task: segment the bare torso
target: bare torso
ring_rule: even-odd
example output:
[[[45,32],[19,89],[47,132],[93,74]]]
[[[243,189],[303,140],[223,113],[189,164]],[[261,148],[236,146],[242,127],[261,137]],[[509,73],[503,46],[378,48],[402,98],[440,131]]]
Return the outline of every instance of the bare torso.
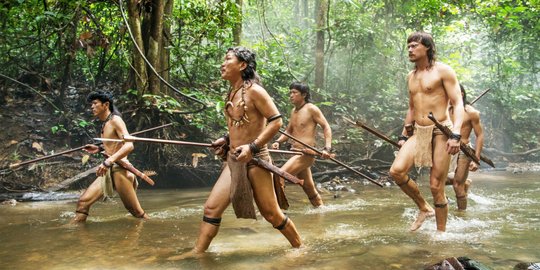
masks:
[[[233,90],[231,94],[230,100],[234,105],[227,108],[226,107],[227,113],[225,114],[228,119],[228,127],[230,139],[230,144],[233,148],[241,145],[248,144],[254,141],[264,129],[266,125],[266,119],[261,112],[256,106],[255,98],[259,92],[263,91],[266,92],[262,87],[256,84],[254,84],[245,90],[245,93],[243,99],[244,106],[240,105],[242,102],[242,92],[241,88],[235,95]],[[240,120],[245,113],[249,122],[247,121],[240,125],[236,125],[229,118]]]
[[[316,109],[314,104],[308,103],[301,108],[297,111],[294,109],[292,110],[289,125],[288,131],[295,137],[309,145],[315,146],[316,142],[316,132],[317,122],[314,120],[312,110]],[[303,148],[305,147],[295,141],[291,141],[294,148]]]
[[[118,116],[113,116],[109,121],[105,122],[103,128],[103,132],[101,135],[102,138],[115,139],[123,139],[123,135],[130,135],[128,134],[121,134],[122,132],[116,128],[118,126],[114,124],[119,121],[124,121]],[[103,146],[106,154],[110,156],[119,151],[123,144],[118,142],[103,142]],[[126,156],[123,160],[127,160]]]
[[[414,109],[413,112],[413,119],[418,125],[425,126],[433,125],[433,122],[426,117],[431,111],[437,120],[441,122],[449,119],[449,114],[446,108],[449,101],[449,98],[444,86],[440,71],[444,64],[440,63],[436,63],[433,67],[429,69],[413,71],[408,75],[408,86],[411,104]]]
[[[461,141],[467,145],[470,141],[470,136],[472,132],[473,128],[473,118],[478,117],[479,112],[470,105],[465,105],[465,112],[463,116],[463,121],[460,134],[461,134]],[[451,110],[451,115],[453,119],[453,114]]]

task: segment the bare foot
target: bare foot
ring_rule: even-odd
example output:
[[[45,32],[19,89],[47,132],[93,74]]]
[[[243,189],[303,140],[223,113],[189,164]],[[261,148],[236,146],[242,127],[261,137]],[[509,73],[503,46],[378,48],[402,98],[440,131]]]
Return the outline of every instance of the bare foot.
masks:
[[[431,210],[425,211],[420,211],[415,221],[411,224],[410,231],[415,231],[419,229],[422,225],[426,218],[431,217],[435,215],[435,212],[432,208]]]
[[[200,252],[196,249],[195,248],[183,254],[172,256],[167,258],[167,260],[171,261],[175,261],[180,260],[194,258],[194,259],[201,258],[205,254],[204,252]]]

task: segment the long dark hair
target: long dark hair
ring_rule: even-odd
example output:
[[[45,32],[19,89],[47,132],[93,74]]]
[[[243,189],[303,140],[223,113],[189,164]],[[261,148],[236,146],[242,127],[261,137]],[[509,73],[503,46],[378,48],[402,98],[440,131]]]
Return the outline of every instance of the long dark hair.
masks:
[[[460,88],[463,102],[463,105],[470,104],[469,100],[468,102],[466,97],[466,95],[467,97],[466,92],[464,87],[461,83],[459,84]]]
[[[419,31],[421,32],[415,32],[409,35],[408,39],[407,40],[407,44],[411,42],[418,42],[428,48],[427,55],[428,57],[429,67],[433,66],[436,60],[436,50],[435,43],[431,34],[424,32]]]
[[[256,54],[250,50],[244,47],[239,46],[237,47],[228,48],[227,52],[233,52],[236,57],[237,57],[239,61],[244,62],[247,64],[246,68],[242,71],[241,76],[245,83],[251,84],[254,83],[261,85],[261,81],[259,76],[256,71],[257,66],[256,59]]]
[[[120,113],[114,105],[114,101],[112,93],[105,91],[98,90],[98,91],[91,92],[87,97],[87,102],[91,103],[92,101],[97,100],[101,101],[102,103],[109,102],[109,109],[113,115],[117,115],[120,116],[121,114]]]
[[[305,98],[304,99],[306,103],[309,103],[310,101],[311,96],[310,93],[310,89],[308,85],[300,82],[293,82],[289,87],[290,90],[294,89],[298,90],[301,94],[306,94]]]

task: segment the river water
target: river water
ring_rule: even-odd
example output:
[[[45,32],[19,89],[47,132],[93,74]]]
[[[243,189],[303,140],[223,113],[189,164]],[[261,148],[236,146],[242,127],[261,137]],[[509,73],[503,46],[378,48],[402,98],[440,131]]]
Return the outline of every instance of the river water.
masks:
[[[286,186],[291,208],[286,212],[295,223],[305,244],[303,249],[292,249],[284,237],[259,216],[258,220],[237,220],[230,207],[225,213],[219,235],[213,241],[208,253],[204,257],[178,260],[178,255],[190,250],[197,236],[204,203],[211,188],[180,190],[139,190],[139,199],[152,220],[142,221],[128,216],[119,199],[96,203],[86,224],[79,226],[65,226],[73,215],[78,193],[58,193],[46,195],[64,199],[55,201],[20,202],[13,206],[0,204],[0,269],[420,269],[452,256],[467,256],[493,269],[512,269],[518,262],[540,262],[540,173],[480,172],[469,175],[473,179],[468,209],[465,213],[457,212],[452,188],[447,186],[447,195],[450,199],[449,219],[446,234],[436,234],[434,218],[427,220],[418,232],[408,232],[409,226],[416,216],[416,209],[410,199],[404,195],[398,187],[379,188],[371,184],[350,186],[355,191],[322,192],[327,206],[313,210],[300,187]],[[421,191],[431,201],[428,184],[424,176],[419,179]]]

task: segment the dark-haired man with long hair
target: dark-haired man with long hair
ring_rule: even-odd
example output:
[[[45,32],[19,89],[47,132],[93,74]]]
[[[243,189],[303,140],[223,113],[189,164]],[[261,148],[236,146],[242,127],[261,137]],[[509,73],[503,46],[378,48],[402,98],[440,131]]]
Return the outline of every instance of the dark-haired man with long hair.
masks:
[[[136,195],[137,182],[134,175],[118,165],[114,163],[120,160],[127,161],[127,155],[134,150],[133,142],[103,142],[103,148],[96,145],[90,144],[86,145],[84,150],[92,154],[94,154],[104,151],[107,157],[98,167],[96,173],[98,177],[85,191],[78,200],[75,216],[71,223],[85,222],[89,213],[90,207],[97,201],[105,195],[112,196],[113,190],[116,190],[126,209],[134,216],[138,218],[148,218],[141,206]],[[87,101],[91,104],[92,114],[102,122],[100,133],[100,138],[117,139],[121,139],[129,133],[123,120],[113,104],[113,99],[110,93],[102,91],[92,92],[87,98]]]
[[[455,163],[456,164],[452,164],[450,172],[454,172],[449,174],[447,184],[452,184],[455,192],[458,210],[466,210],[467,206],[468,189],[471,183],[471,179],[468,179],[469,171],[476,171],[479,166],[462,152],[461,152],[453,158],[453,163],[455,158]],[[464,86],[460,84],[461,93],[465,112],[461,129],[461,141],[465,144],[469,144],[471,132],[474,131],[476,137],[475,152],[476,157],[480,160],[480,157],[483,146],[484,138],[483,128],[480,119],[480,112],[473,107],[467,100]],[[452,105],[449,110],[452,117],[454,116]]]
[[[420,228],[426,218],[436,215],[437,232],[445,232],[448,212],[447,199],[444,191],[450,160],[450,155],[458,154],[461,137],[460,133],[464,111],[459,89],[459,84],[454,70],[449,66],[436,60],[436,53],[435,44],[431,35],[424,32],[415,32],[408,37],[407,44],[409,60],[415,64],[414,69],[407,75],[407,82],[409,93],[409,105],[405,120],[405,125],[399,140],[401,147],[390,169],[390,174],[396,183],[416,204],[419,209],[418,216],[409,229],[414,231]],[[431,207],[421,194],[417,185],[407,174],[413,164],[417,167],[430,167],[430,187],[434,202],[435,210]],[[452,136],[448,138],[434,126],[432,121],[427,117],[429,113],[433,113],[434,117],[444,125],[448,126],[453,132]],[[454,108],[454,122],[452,123],[447,109],[450,101]],[[407,127],[414,124],[414,135],[410,135]]]
[[[230,85],[224,112],[227,120],[228,134],[213,142],[218,154],[222,155],[227,161],[204,206],[204,213],[200,228],[199,236],[192,251],[179,256],[179,258],[187,257],[205,252],[218,232],[223,212],[232,203],[237,218],[256,218],[253,202],[254,200],[262,216],[276,229],[281,232],[293,247],[301,247],[300,237],[292,220],[282,213],[275,195],[272,176],[270,172],[254,164],[251,158],[256,157],[263,160],[271,161],[266,145],[278,131],[282,124],[281,116],[277,108],[269,95],[261,85],[256,70],[255,53],[243,47],[229,48],[220,69],[222,79],[228,81]],[[221,151],[228,148],[228,152]]]
[[[321,126],[323,130],[325,142],[324,146],[322,150],[322,158],[329,158],[331,152],[332,132],[329,124],[319,108],[310,102],[310,89],[306,84],[298,82],[294,82],[289,87],[290,91],[289,94],[290,100],[294,107],[291,112],[290,120],[286,130],[287,133],[312,146],[315,146],[316,140],[316,131],[317,125]],[[323,205],[323,201],[315,186],[310,168],[313,164],[315,160],[314,155],[305,155],[293,156],[282,166],[283,170],[304,180],[303,189],[307,196],[313,206],[318,207]],[[282,135],[272,144],[272,148],[278,149],[281,143],[287,141],[288,137]],[[291,142],[293,149],[303,150],[308,152],[309,149],[304,150],[302,145],[294,141]]]

